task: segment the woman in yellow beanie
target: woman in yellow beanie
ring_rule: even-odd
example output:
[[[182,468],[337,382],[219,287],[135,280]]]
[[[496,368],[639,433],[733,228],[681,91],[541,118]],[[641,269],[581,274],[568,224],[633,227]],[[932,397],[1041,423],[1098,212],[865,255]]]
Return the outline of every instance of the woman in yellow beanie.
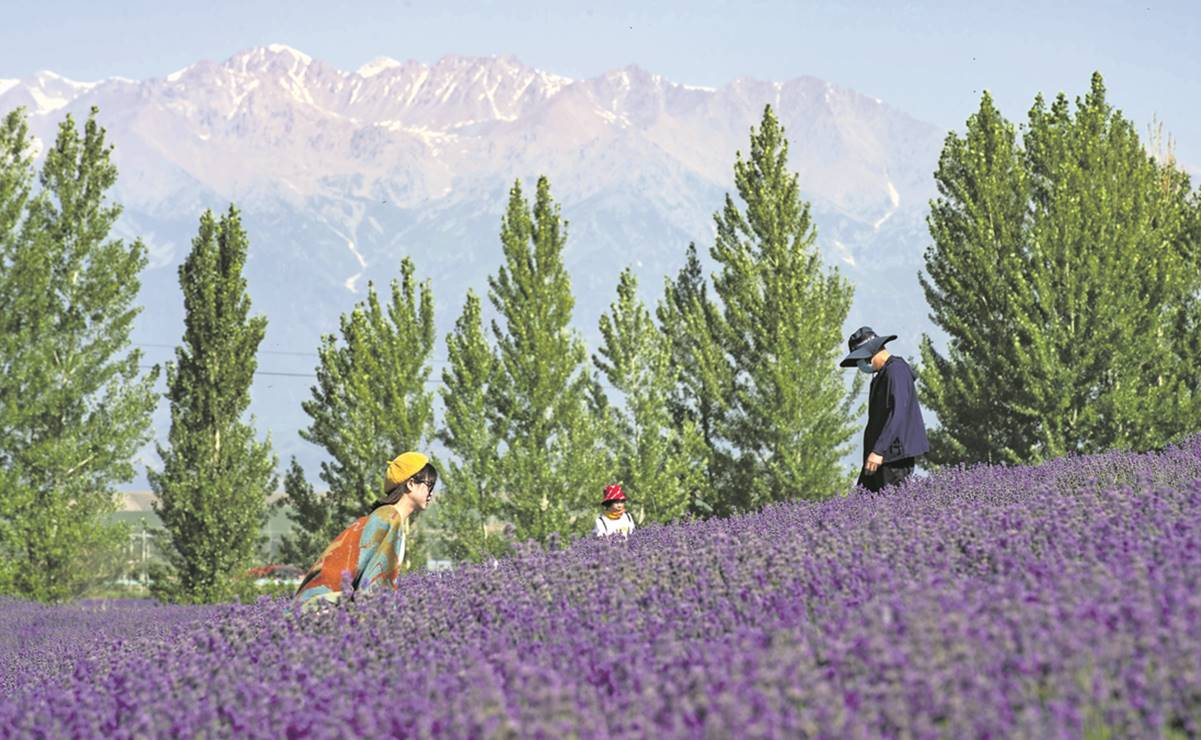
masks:
[[[295,599],[304,606],[311,606],[324,601],[336,601],[340,597],[344,579],[350,579],[352,592],[366,592],[386,585],[395,589],[405,551],[404,523],[413,513],[426,510],[432,500],[438,474],[426,455],[416,452],[404,452],[388,464],[383,498],[376,502],[367,516],[361,517],[335,538],[309,571],[297,590]]]

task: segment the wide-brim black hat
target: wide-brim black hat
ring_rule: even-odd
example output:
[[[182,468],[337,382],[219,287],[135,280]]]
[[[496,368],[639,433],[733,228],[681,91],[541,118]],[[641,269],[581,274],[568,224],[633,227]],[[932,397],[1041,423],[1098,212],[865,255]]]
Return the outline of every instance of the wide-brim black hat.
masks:
[[[841,367],[855,367],[859,360],[869,359],[873,356],[888,342],[896,339],[897,335],[879,336],[870,327],[864,326],[856,330],[851,336],[848,341],[850,352],[840,363]]]

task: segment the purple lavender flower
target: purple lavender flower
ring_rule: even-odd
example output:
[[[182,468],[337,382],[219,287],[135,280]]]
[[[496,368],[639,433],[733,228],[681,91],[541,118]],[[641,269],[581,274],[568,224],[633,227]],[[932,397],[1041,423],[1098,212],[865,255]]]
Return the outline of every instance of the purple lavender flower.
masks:
[[[168,736],[638,737],[1057,736],[1197,736],[1201,731],[1201,446],[1201,436],[1177,448],[1149,454],[1118,453],[1061,459],[1038,467],[954,469],[906,484],[889,495],[856,495],[824,502],[777,505],[750,516],[642,528],[626,540],[584,538],[561,549],[526,546],[499,563],[407,577],[398,592],[366,595],[314,614],[298,614],[285,599],[211,607],[165,607],[146,602],[90,602],[55,608],[0,600],[0,727],[5,735]]]

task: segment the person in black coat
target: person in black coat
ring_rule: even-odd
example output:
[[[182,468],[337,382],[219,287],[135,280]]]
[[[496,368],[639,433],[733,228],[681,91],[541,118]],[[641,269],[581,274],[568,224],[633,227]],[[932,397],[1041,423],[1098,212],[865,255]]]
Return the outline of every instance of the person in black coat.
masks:
[[[862,372],[872,375],[869,397],[867,426],[864,432],[864,460],[857,484],[875,492],[901,482],[913,472],[916,457],[929,451],[929,446],[915,387],[914,373],[907,362],[884,348],[886,343],[895,339],[897,335],[879,336],[868,326],[858,328],[848,340],[850,352],[839,364],[843,367],[858,367]]]

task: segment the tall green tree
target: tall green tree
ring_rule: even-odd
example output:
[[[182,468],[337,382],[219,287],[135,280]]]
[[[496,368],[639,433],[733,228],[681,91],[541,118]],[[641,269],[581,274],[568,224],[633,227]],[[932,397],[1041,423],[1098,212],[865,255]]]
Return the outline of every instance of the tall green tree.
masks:
[[[677,429],[668,400],[676,385],[676,370],[672,363],[670,342],[654,323],[649,312],[637,295],[637,279],[628,268],[620,274],[617,299],[601,318],[599,327],[604,343],[592,360],[623,400],[621,407],[614,410],[610,447],[615,477],[624,484],[635,503],[633,507],[640,516],[656,522],[670,522],[690,510],[704,507],[693,503],[709,494],[705,474],[707,451],[702,434],[691,419],[685,419]]]
[[[285,500],[290,504],[294,535],[282,541],[282,557],[303,567],[311,564],[331,540],[355,519],[368,513],[372,504],[381,497],[387,462],[403,451],[425,449],[433,434],[433,392],[427,389],[435,337],[432,289],[428,280],[418,285],[414,262],[408,256],[402,260],[399,279],[391,282],[391,299],[387,306],[382,305],[373,284],[369,284],[367,299],[340,317],[340,336],[324,335],[319,351],[318,378],[310,399],[301,406],[312,421],[300,434],[303,439],[324,449],[331,459],[321,464],[320,479],[328,489],[319,496],[307,482],[299,465],[293,460],[285,480]],[[405,568],[420,567],[426,554],[414,521],[407,532]]]
[[[274,472],[277,462],[269,441],[256,440],[253,420],[243,420],[250,403],[250,389],[257,366],[256,356],[267,326],[266,316],[250,316],[251,303],[243,273],[249,245],[238,211],[233,205],[218,219],[210,210],[203,213],[191,251],[178,270],[184,300],[185,326],[181,345],[175,349],[175,362],[167,365],[167,395],[172,419],[167,446],[157,446],[164,468],[148,475],[157,497],[155,508],[168,535],[165,555],[171,570],[155,583],[155,592],[173,600],[202,603],[229,600],[237,594],[240,578],[255,557],[268,512],[268,498],[279,482]]]
[[[495,490],[498,458],[497,441],[488,427],[488,389],[498,364],[484,332],[480,299],[474,292],[468,291],[463,311],[446,340],[449,364],[443,371],[441,393],[445,409],[444,422],[438,436],[454,457],[445,467],[446,490],[451,491],[434,513],[441,541],[452,559],[477,561],[503,553],[508,543],[497,534],[495,525],[504,512],[499,509]]]
[[[133,479],[136,451],[149,440],[158,371],[140,372],[141,354],[129,346],[130,331],[139,309],[135,304],[147,250],[139,239],[130,244],[108,237],[122,209],[107,197],[118,176],[94,107],[80,132],[69,114],[60,125],[54,143],[46,155],[35,194],[32,144],[23,110],[6,115],[0,127],[0,522],[0,588],[6,593],[42,600],[62,600],[82,594],[95,576],[82,564],[126,543],[127,529],[107,523],[117,506],[114,485]]]
[[[756,508],[773,501],[830,496],[850,482],[840,463],[854,430],[853,402],[861,384],[857,378],[849,391],[837,362],[844,349],[842,331],[852,297],[852,287],[832,268],[824,271],[808,204],[801,199],[796,174],[787,170],[788,141],[770,106],[766,106],[759,130],[752,129],[749,159],[739,154],[734,168],[736,189],[746,208],[740,209],[728,194],[723,211],[714,215],[718,233],[711,254],[719,266],[713,283],[724,312],[719,338],[734,370],[733,396],[718,433],[738,455],[721,487],[738,507]]]
[[[688,426],[694,427],[703,439],[705,454],[701,464],[710,495],[692,498],[692,512],[700,515],[712,513],[716,502],[728,513],[728,509],[721,502],[710,500],[718,493],[720,473],[732,469],[732,452],[722,445],[718,430],[724,422],[733,396],[734,369],[731,360],[724,352],[719,340],[722,323],[721,309],[709,298],[708,285],[694,243],[687,248],[685,264],[674,279],[666,277],[664,295],[656,308],[656,316],[669,347],[670,364],[675,381],[666,398],[677,434],[684,435]]]
[[[287,518],[293,523],[289,532],[281,537],[278,556],[281,561],[305,568],[311,566],[340,530],[334,525],[333,521],[341,521],[322,493],[318,492],[308,479],[302,465],[293,457],[290,461],[284,479],[284,495],[276,504],[277,510],[285,510]]]
[[[0,316],[0,359],[6,378],[11,377],[8,373],[23,346],[22,338],[14,331],[20,303],[28,298],[17,291],[19,263],[17,257],[21,253],[22,225],[33,189],[35,176],[32,147],[27,122],[21,108],[6,115],[0,128],[0,308],[3,312]],[[0,410],[0,498],[0,593],[11,594],[17,591],[15,581],[20,571],[21,561],[15,550],[23,529],[19,524],[24,509],[29,506],[32,490],[22,488],[16,471],[11,467],[20,427],[10,402],[13,389],[0,378],[0,392],[5,402]]]
[[[1040,95],[1031,109],[1020,147],[1012,125],[1001,117],[986,93],[963,135],[949,135],[935,176],[940,190],[928,220],[934,242],[927,252],[923,284],[935,323],[951,336],[945,355],[935,350],[928,337],[923,343],[922,393],[941,423],[930,458],[936,462],[1035,462],[1069,453],[1158,446],[1195,428],[1201,405],[1192,359],[1181,350],[1193,345],[1201,278],[1195,222],[1197,205],[1186,176],[1169,161],[1158,161],[1142,144],[1132,124],[1108,104],[1102,77],[1095,73],[1088,93],[1071,105],[1063,93],[1048,107]]]
[[[923,404],[936,413],[941,426],[930,432],[931,462],[999,462],[1017,459],[1017,451],[1031,448],[1033,430],[1008,411],[1009,379],[1019,371],[1018,359],[1005,349],[1016,333],[1016,316],[1006,305],[1015,288],[1014,277],[1023,269],[1021,258],[1031,217],[1029,184],[1015,127],[1001,115],[986,91],[963,136],[948,134],[935,176],[941,196],[932,202],[928,221],[935,244],[926,252],[926,274],[919,276],[934,319],[950,336],[950,354],[946,357],[934,350],[930,337],[923,337],[921,348],[923,363],[919,371]]]
[[[562,255],[566,240],[566,226],[551,196],[548,179],[540,177],[532,209],[524,197],[519,182],[514,184],[500,232],[505,261],[495,277],[489,279],[491,300],[500,317],[491,323],[497,346],[497,367],[488,391],[489,427],[500,444],[497,487],[520,539],[546,540],[553,534],[567,536],[585,529],[596,495],[605,481],[603,435],[596,433],[605,412],[596,383],[586,366],[587,352],[580,336],[570,328],[574,299]]]

